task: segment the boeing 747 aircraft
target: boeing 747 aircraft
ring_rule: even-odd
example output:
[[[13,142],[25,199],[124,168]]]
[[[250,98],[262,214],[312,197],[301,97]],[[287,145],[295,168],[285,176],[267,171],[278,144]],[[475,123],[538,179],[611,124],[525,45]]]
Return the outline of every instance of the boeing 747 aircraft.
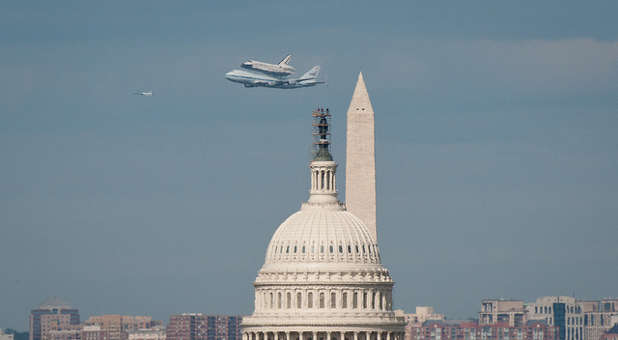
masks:
[[[258,73],[250,72],[242,70],[234,70],[226,73],[225,78],[233,82],[241,83],[246,87],[266,87],[284,89],[292,89],[304,87],[309,87],[325,83],[317,80],[321,66],[315,66],[299,78],[291,79],[293,78],[280,78]]]

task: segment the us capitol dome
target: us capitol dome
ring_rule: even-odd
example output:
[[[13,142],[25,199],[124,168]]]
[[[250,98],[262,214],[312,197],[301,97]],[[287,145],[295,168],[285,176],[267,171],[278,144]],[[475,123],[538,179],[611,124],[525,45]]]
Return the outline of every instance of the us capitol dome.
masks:
[[[243,340],[403,340],[405,323],[402,317],[394,316],[392,298],[393,280],[388,270],[381,263],[380,252],[377,242],[360,219],[346,210],[345,206],[337,200],[336,165],[329,151],[329,110],[319,109],[312,113],[316,152],[310,164],[310,193],[308,201],[302,204],[301,209],[287,218],[275,232],[267,248],[264,264],[260,270],[254,283],[255,291],[255,308],[252,316],[244,317],[241,325]]]

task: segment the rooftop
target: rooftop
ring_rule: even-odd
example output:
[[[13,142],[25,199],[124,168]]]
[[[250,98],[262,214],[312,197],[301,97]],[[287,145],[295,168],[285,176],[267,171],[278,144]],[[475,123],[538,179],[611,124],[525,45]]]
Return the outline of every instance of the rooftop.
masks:
[[[56,296],[52,297],[48,298],[42,302],[39,306],[40,309],[50,309],[54,308],[63,309],[69,309],[73,307],[66,301]]]

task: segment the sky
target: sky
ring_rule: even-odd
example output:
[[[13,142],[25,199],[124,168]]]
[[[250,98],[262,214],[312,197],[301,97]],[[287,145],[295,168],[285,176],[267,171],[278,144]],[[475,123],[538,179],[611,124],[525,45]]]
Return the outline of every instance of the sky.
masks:
[[[376,115],[378,231],[382,259],[395,280],[394,307],[412,312],[417,305],[429,305],[453,319],[476,317],[482,298],[499,297],[532,300],[544,295],[573,295],[579,298],[617,297],[618,267],[618,28],[616,1],[446,1],[442,2],[310,1],[4,1],[0,3],[0,283],[0,326],[26,330],[29,310],[50,296],[59,296],[81,310],[82,319],[99,314],[145,314],[166,322],[172,313],[250,314],[253,307],[253,281],[263,261],[267,244],[277,227],[308,198],[312,108],[328,106],[333,113],[333,155],[339,163],[339,199],[345,200],[345,115],[359,71],[363,72]],[[293,90],[246,88],[225,80],[224,74],[249,58],[277,63],[288,52],[299,74],[319,63],[324,86]],[[130,95],[140,89],[154,91],[152,98]]]

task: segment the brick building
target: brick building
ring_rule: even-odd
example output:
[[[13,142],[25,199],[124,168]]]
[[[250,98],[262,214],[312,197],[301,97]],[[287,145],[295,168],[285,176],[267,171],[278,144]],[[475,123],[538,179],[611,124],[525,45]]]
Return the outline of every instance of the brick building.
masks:
[[[140,329],[133,331],[129,332],[128,335],[127,340],[166,340],[166,329],[160,326],[154,326],[156,327],[145,329]]]
[[[424,322],[421,326],[410,328],[410,340],[557,340],[558,333],[556,327],[550,326],[543,322],[532,321],[517,327],[509,325],[507,322],[496,323],[489,325],[480,324],[476,321],[459,321],[432,320]]]
[[[618,340],[618,324],[617,322],[614,326],[603,334],[600,339],[603,340]]]
[[[79,325],[80,321],[79,311],[58,298],[54,297],[45,301],[38,307],[32,310],[29,317],[29,340],[48,340],[50,331],[75,330],[73,326]],[[65,337],[71,335],[67,334],[58,335],[57,333],[56,337],[61,336]]]
[[[81,325],[74,325],[64,329],[48,331],[43,337],[44,340],[81,340]]]
[[[109,333],[108,331],[101,328],[100,326],[96,325],[85,325],[82,327],[81,334],[81,339],[79,340],[109,340]]]
[[[206,315],[199,313],[184,313],[170,316],[166,332],[166,340],[241,340],[240,331],[240,324],[242,317],[238,316]]]
[[[133,316],[109,314],[109,315],[92,316],[87,319],[84,324],[91,326],[99,326],[103,331],[107,331],[108,340],[126,340],[129,332],[132,332],[141,329],[147,329],[161,325],[161,321],[153,321],[151,316]]]

